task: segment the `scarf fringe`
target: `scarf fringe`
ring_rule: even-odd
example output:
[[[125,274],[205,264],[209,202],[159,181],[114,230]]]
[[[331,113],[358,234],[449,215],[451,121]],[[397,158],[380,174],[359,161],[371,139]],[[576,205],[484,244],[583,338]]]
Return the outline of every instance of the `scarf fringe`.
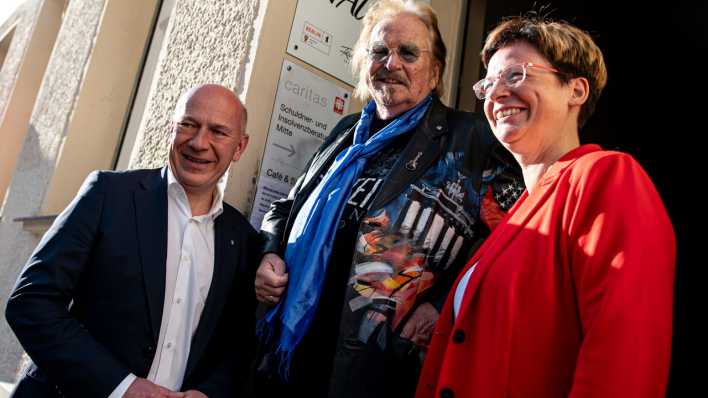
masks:
[[[292,361],[294,346],[289,349],[285,348],[282,344],[277,344],[275,351],[271,348],[267,350],[265,355],[271,356],[275,361],[278,375],[282,380],[286,382],[290,380],[290,366]],[[276,324],[266,316],[258,321],[256,325],[256,334],[260,343],[266,347],[273,347],[275,344],[276,328]],[[292,339],[292,333],[289,333],[283,330],[283,334],[288,334]]]

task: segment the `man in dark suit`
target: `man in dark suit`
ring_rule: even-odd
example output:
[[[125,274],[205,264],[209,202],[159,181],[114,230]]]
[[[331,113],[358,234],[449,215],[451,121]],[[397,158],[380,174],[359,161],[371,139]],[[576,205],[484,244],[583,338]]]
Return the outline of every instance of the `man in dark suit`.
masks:
[[[229,165],[240,158],[248,143],[245,108],[232,91],[217,85],[202,85],[187,92],[179,99],[174,115],[168,165],[162,169],[91,173],[70,205],[61,213],[35,250],[21,274],[7,304],[6,318],[32,361],[18,383],[13,397],[210,397],[235,395],[251,357],[255,301],[253,286],[255,262],[252,256],[259,246],[259,237],[240,213],[222,201]]]

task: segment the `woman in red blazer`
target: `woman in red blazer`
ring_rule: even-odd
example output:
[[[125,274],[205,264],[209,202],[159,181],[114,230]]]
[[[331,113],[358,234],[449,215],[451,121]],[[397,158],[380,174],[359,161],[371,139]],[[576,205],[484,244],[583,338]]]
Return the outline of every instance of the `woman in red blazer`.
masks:
[[[649,177],[630,155],[602,150],[598,145],[580,145],[578,131],[589,117],[608,77],[601,52],[588,34],[571,25],[537,18],[517,17],[503,22],[488,35],[482,54],[488,73],[474,88],[497,139],[512,153],[522,168],[527,190],[474,256],[454,286],[437,323],[418,386],[417,397],[659,397],[665,395],[670,357],[673,279],[675,260],[675,238],[667,213]]]

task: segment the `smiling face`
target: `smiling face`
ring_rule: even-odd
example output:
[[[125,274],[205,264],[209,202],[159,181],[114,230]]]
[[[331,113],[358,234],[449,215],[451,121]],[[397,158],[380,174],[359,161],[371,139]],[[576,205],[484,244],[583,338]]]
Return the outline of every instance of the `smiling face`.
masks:
[[[377,113],[380,118],[386,120],[394,117],[412,108],[426,97],[437,86],[438,67],[433,60],[431,50],[430,35],[426,26],[418,17],[404,13],[384,18],[374,27],[369,42],[369,48],[387,48],[391,54],[382,62],[368,60],[367,85],[370,93],[377,105]],[[414,62],[405,62],[398,53],[402,50],[407,51],[415,49],[419,50],[419,56]]]
[[[241,132],[244,113],[243,107],[234,94],[226,88],[215,85],[205,85],[191,91],[178,103],[173,120],[172,137],[169,157],[173,173],[188,194],[211,194],[215,188],[218,181],[228,168],[232,161],[237,161],[247,146],[248,136]]]
[[[525,80],[517,87],[512,89],[497,80],[490,90],[484,105],[485,114],[497,139],[514,154],[535,161],[542,158],[550,152],[555,156],[558,151],[563,152],[573,139],[577,140],[578,131],[577,122],[578,113],[584,99],[577,97],[578,82],[573,79],[567,84],[563,84],[555,73],[541,68],[528,67]],[[534,47],[525,42],[516,42],[498,50],[489,60],[487,77],[495,77],[508,66],[528,62],[551,68],[553,67]]]

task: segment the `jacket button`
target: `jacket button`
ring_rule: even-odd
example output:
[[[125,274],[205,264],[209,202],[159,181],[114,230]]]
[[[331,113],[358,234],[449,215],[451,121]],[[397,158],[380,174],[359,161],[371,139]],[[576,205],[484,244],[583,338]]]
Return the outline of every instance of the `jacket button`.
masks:
[[[454,343],[459,343],[457,344],[464,342],[465,338],[465,334],[463,330],[456,330],[453,334],[452,339]]]
[[[442,388],[440,392],[440,398],[454,398],[454,393],[452,389],[448,388]]]
[[[147,347],[143,349],[143,353],[146,358],[152,358],[154,355],[155,351],[155,347],[151,345],[152,346],[147,346]]]

